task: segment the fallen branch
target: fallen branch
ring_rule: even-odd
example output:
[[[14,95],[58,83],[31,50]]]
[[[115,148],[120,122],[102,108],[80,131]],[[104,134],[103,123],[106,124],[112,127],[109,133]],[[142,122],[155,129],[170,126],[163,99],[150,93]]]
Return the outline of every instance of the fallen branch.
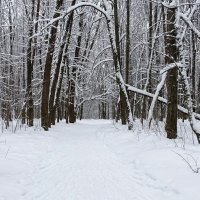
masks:
[[[125,84],[127,88],[127,90],[137,93],[141,95],[148,96],[146,97],[154,98],[154,94],[150,93],[146,91],[144,91],[135,87],[131,86],[127,84]],[[185,108],[179,105],[178,104],[178,109],[180,112],[188,115],[188,109]],[[164,98],[159,96],[157,99],[158,101],[163,103],[166,104],[167,104],[167,99]],[[199,120],[200,120],[200,114],[194,113],[195,118]]]

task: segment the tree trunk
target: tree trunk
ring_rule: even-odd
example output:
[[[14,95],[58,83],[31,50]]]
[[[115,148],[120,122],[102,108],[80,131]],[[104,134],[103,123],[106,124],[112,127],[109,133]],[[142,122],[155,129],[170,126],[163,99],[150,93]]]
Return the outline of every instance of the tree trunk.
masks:
[[[177,79],[177,68],[173,68],[168,71],[167,76],[166,82],[167,88],[167,113],[165,129],[167,133],[167,138],[172,139],[178,138],[177,137],[177,86],[178,88]],[[166,46],[165,50],[166,52],[165,61],[167,65],[170,64],[174,63],[177,61],[177,57],[176,36],[175,22],[176,18],[176,9],[174,8],[167,8],[167,28],[166,26],[167,31],[166,42]]]
[[[152,86],[151,79],[152,69],[153,51],[154,45],[152,41],[153,41],[153,5],[152,0],[149,0],[149,24],[148,41],[148,58],[147,73],[147,79],[144,88],[144,90],[149,92],[151,93]],[[149,105],[148,105],[149,103],[146,96],[142,97],[142,98],[141,121],[143,125],[143,120],[147,118],[147,114]]]
[[[120,93],[120,98],[124,103],[124,108],[126,112],[125,117],[126,115],[126,119],[128,122],[128,128],[130,131],[133,127],[133,119],[131,111],[130,103],[128,97],[124,81],[124,79],[122,78],[120,61],[118,53],[117,46],[114,40],[113,35],[113,30],[112,23],[110,19],[111,18],[107,18],[107,23],[109,35],[110,42],[112,51],[114,67],[115,68],[116,80],[117,83],[119,87]],[[114,0],[114,5],[116,11],[117,8],[117,0]],[[115,24],[115,32],[118,31],[116,30],[117,26]],[[118,14],[117,13],[115,10],[114,15]],[[115,21],[117,21],[116,18]],[[117,15],[116,17],[118,18]]]
[[[66,55],[68,48],[68,44],[69,40],[71,33],[74,12],[72,12],[69,16],[66,25],[65,32],[62,39],[62,44],[60,45],[56,67],[52,84],[51,89],[50,97],[49,102],[49,121],[50,125],[55,125],[55,112],[56,108],[55,108],[57,104],[55,105],[54,106],[55,94],[59,92],[56,91],[56,86],[58,85],[58,90],[62,90],[61,89],[62,80],[59,80],[59,73],[60,75],[60,79],[64,78],[63,77],[64,69],[64,64],[62,67],[63,69],[60,70],[61,65],[63,57],[63,55],[64,51]],[[75,5],[76,1],[77,0],[73,0],[71,6]],[[58,98],[59,100],[59,96],[60,96],[59,94]],[[58,81],[59,82],[59,86],[58,83]],[[57,101],[59,101],[58,99]]]
[[[52,25],[50,33],[50,35],[48,47],[45,64],[44,70],[43,83],[42,93],[41,112],[41,126],[45,129],[43,130],[48,131],[49,123],[49,115],[48,117],[49,111],[49,106],[48,108],[49,102],[49,96],[50,78],[51,70],[52,66],[53,56],[55,46],[57,31],[57,29],[59,21],[57,19]],[[63,0],[57,0],[55,12],[53,18],[56,18],[60,16],[60,9],[63,3]]]
[[[119,30],[118,11],[118,4],[117,0],[114,0],[114,20],[115,36],[116,52],[117,53],[116,56],[117,62],[118,62],[120,67],[119,68],[120,73],[122,73],[121,70],[121,63],[120,48]],[[121,89],[120,91],[120,105],[121,121],[123,125],[125,125],[127,121],[127,117],[128,115],[126,108],[126,98],[123,91]]]
[[[69,115],[69,123],[75,123],[76,121],[75,101],[75,88],[76,82],[75,84],[77,74],[77,70],[78,62],[80,54],[80,50],[82,37],[83,25],[83,14],[80,14],[79,29],[79,34],[77,38],[77,45],[75,49],[75,52],[74,63],[72,67],[72,73],[69,82],[69,109],[68,107]]]
[[[34,112],[33,100],[32,87],[33,72],[32,47],[33,39],[31,38],[33,34],[33,30],[34,28],[33,24],[34,10],[34,1],[32,1],[32,10],[30,14],[32,16],[29,16],[28,10],[27,13],[28,22],[29,30],[28,34],[29,38],[28,40],[27,55],[27,89],[26,93],[27,104],[26,102],[27,108],[27,123],[29,127],[33,126]]]
[[[130,60],[130,0],[127,0],[126,5],[127,14],[126,29],[126,78],[125,83],[128,84],[129,84],[129,76]]]
[[[192,88],[192,100],[194,101],[196,100],[195,96],[196,98],[195,92],[196,94],[196,76],[195,78],[196,70],[196,37],[193,31],[191,33],[192,37],[191,35],[191,44],[192,42],[191,47],[191,72]],[[193,108],[194,113],[195,112],[195,108]]]

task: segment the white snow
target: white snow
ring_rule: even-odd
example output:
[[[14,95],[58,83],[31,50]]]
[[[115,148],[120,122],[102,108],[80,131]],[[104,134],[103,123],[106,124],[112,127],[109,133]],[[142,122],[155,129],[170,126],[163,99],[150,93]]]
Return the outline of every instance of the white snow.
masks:
[[[199,196],[200,174],[193,172],[183,158],[194,168],[200,167],[200,146],[196,144],[192,144],[189,139],[166,140],[162,133],[154,130],[156,134],[142,128],[136,120],[134,125],[135,131],[127,131],[127,126],[116,125],[112,121],[100,120],[82,120],[73,125],[66,125],[63,121],[50,129],[50,132],[45,132],[29,128],[25,130],[22,129],[15,134],[6,132],[0,135],[0,200],[170,200],[199,200]],[[189,129],[179,122],[181,137],[185,134],[188,134]],[[162,131],[162,124],[160,128]]]

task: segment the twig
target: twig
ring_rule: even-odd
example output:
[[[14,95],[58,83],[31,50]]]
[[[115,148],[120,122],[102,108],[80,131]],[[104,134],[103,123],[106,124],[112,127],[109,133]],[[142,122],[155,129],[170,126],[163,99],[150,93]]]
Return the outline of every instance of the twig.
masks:
[[[180,154],[174,151],[172,151],[183,159],[184,162],[185,160],[185,162],[194,173],[199,173],[200,169],[200,167],[198,167],[197,160],[195,159],[194,158],[192,155],[188,154],[188,156],[190,156],[194,162],[196,166],[196,169],[191,165],[189,161]]]

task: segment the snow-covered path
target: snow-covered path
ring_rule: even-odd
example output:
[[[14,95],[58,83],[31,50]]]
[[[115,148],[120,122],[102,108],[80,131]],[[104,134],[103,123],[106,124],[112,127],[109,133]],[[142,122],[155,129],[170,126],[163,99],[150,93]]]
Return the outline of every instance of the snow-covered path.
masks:
[[[55,200],[93,200],[97,199],[102,200],[145,200],[152,199],[144,192],[140,178],[135,170],[120,161],[115,154],[110,151],[98,138],[98,131],[104,128],[107,124],[97,124],[93,125],[79,124],[77,128],[67,130],[67,128],[60,132],[57,138],[56,146],[49,152],[45,156],[44,160],[35,172],[34,179],[27,194],[25,194],[23,199]]]
[[[144,171],[143,166],[139,167],[134,161],[129,163],[128,159],[124,159],[106,139],[106,133],[113,129],[112,125],[109,121],[96,122],[91,120],[77,123],[76,125],[67,125],[61,123],[62,128],[58,125],[52,128],[50,133],[32,135],[31,138],[28,134],[15,136],[15,141],[12,141],[13,135],[6,135],[6,144],[9,148],[8,152],[2,147],[5,152],[5,158],[0,158],[8,168],[4,173],[3,177],[6,184],[0,188],[0,200],[93,200],[158,200],[173,199],[177,200],[182,199],[177,190],[167,185],[167,182],[157,181],[157,179]],[[14,142],[21,144],[15,146]],[[0,183],[2,183],[1,176]],[[8,143],[13,145],[9,146]]]

